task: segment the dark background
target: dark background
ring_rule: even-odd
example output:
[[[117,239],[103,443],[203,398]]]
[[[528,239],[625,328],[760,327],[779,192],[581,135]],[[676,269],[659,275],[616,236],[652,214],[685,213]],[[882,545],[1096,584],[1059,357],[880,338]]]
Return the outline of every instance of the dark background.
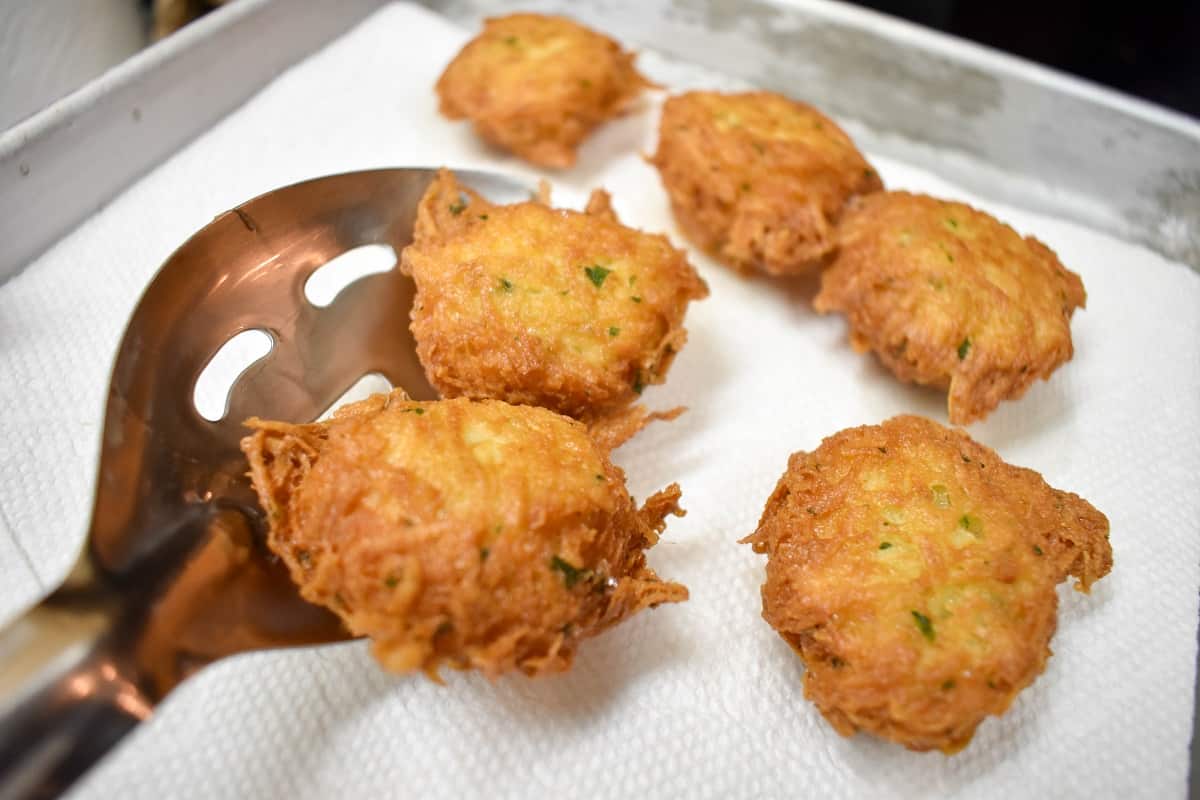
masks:
[[[1102,0],[1045,0],[1041,2],[992,0],[851,0],[860,5],[991,46],[1189,114],[1200,118],[1200,0],[1154,0],[1138,2],[1106,2]]]

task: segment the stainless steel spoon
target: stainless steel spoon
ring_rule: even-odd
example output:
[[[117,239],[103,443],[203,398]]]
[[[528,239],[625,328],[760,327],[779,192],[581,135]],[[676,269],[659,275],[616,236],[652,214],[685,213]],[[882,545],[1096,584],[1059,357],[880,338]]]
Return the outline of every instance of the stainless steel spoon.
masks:
[[[344,289],[330,305],[319,309],[305,300],[304,283],[314,271],[342,253],[367,244],[390,244],[397,254],[410,241],[418,201],[436,172],[428,169],[383,169],[323,177],[267,193],[219,216],[180,247],[161,267],[131,317],[116,359],[108,397],[92,522],[83,552],[63,585],[0,634],[0,798],[51,797],[62,792],[156,706],[181,680],[217,658],[256,649],[340,641],[348,635],[332,613],[302,601],[283,568],[264,547],[264,520],[249,484],[238,441],[246,432],[240,422],[251,415],[294,421],[314,420],[364,374],[379,373],[420,400],[436,397],[423,375],[407,325],[414,287],[397,269],[363,278]],[[223,419],[209,423],[194,408],[193,390],[200,372],[230,337],[248,329],[265,329],[273,338],[273,350],[237,377]],[[463,182],[502,203],[529,197],[528,187],[498,176],[461,171]]]

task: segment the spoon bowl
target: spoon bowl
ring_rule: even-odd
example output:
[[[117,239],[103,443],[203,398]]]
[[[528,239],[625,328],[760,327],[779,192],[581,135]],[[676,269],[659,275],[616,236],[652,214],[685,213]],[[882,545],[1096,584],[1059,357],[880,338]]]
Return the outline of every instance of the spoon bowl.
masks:
[[[435,399],[416,355],[408,321],[415,287],[396,267],[352,282],[328,306],[318,307],[306,299],[305,283],[316,270],[348,251],[367,245],[389,245],[397,255],[411,239],[418,203],[436,170],[399,167],[334,175],[268,192],[221,215],[182,245],[160,268],[132,314],[116,358],[108,396],[90,530],[81,554],[62,586],[0,634],[0,798],[49,797],[61,793],[185,678],[216,659],[250,650],[341,641],[350,637],[333,613],[303,601],[283,566],[265,547],[265,523],[238,446],[248,416],[303,422],[320,417],[362,376],[376,372],[417,399]],[[246,330],[263,330],[271,337],[271,352],[248,367],[233,381],[222,417],[214,422],[199,414],[193,398],[200,374],[227,341]],[[462,170],[463,182],[503,203],[526,198],[530,187],[500,176]]]

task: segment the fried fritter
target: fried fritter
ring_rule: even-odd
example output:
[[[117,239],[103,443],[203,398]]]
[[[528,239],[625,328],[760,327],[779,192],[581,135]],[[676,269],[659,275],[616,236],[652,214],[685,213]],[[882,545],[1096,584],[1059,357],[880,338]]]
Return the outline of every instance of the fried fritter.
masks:
[[[443,170],[421,201],[412,244],[402,254],[401,269],[414,278],[417,290],[411,314],[418,356],[432,385],[445,396],[491,397],[513,403],[540,405],[577,418],[595,418],[615,413],[632,403],[646,385],[664,382],[669,365],[686,340],[683,318],[689,301],[706,297],[708,289],[684,255],[663,236],[644,233],[619,224],[604,191],[594,192],[586,213],[554,209],[542,200],[503,206],[493,205],[460,185],[451,172]]]
[[[336,611],[353,634],[371,637],[376,658],[389,670],[403,672],[420,668],[436,680],[439,666],[478,670],[492,678],[515,669],[532,676],[569,669],[578,644],[645,608],[688,598],[685,586],[661,581],[646,565],[643,552],[657,541],[668,514],[681,515],[676,484],[654,495],[639,510],[625,488],[624,475],[581,424],[543,409],[464,399],[414,403],[397,391],[345,407],[328,422],[297,425],[253,419],[246,423],[256,431],[242,442],[257,493],[270,518],[269,547],[285,561],[304,598]]]
[[[634,69],[635,55],[622,50],[617,42],[564,17],[523,13],[486,20],[484,30],[453,59],[436,84],[442,114],[452,119],[471,119],[479,136],[541,167],[562,168],[574,164],[577,146],[599,124],[622,113],[644,88],[655,86]]]
[[[1056,625],[1057,584],[1072,574],[1083,592],[1112,568],[1107,518],[1080,497],[1050,488],[1036,472],[1009,465],[961,432],[915,416],[899,416],[880,425],[848,429],[826,439],[814,453],[793,453],[755,532],[744,540],[769,558],[762,592],[764,617],[805,662],[804,693],[842,736],[865,730],[915,749],[953,753],[965,746],[987,714],[1002,715],[1017,694],[1043,671]]]
[[[674,216],[689,239],[724,263],[744,272],[760,271],[775,275],[809,272],[823,265],[835,247],[834,228],[849,198],[882,189],[881,179],[837,124],[812,107],[768,91],[733,94],[694,91],[667,99],[662,112],[658,149],[652,160],[669,195]]]
[[[989,215],[964,204],[903,192],[888,192],[865,197],[848,211],[840,227],[838,255],[822,276],[822,287],[813,304],[819,312],[840,311],[849,319],[851,343],[857,351],[873,350],[882,362],[902,380],[949,390],[949,420],[962,425],[983,418],[1006,399],[1018,399],[1037,378],[1047,379],[1056,368],[1074,356],[1069,322],[1075,309],[1085,307],[1086,294],[1080,277],[1062,265],[1053,251],[1033,237],[1025,237]]]

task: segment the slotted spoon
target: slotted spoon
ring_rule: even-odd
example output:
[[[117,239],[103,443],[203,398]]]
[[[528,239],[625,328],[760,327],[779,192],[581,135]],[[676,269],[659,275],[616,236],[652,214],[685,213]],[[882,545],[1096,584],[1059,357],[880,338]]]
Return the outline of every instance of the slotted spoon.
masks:
[[[357,280],[321,309],[306,301],[304,283],[318,268],[347,251],[370,244],[389,244],[397,254],[410,241],[418,200],[436,173],[430,169],[379,169],[329,176],[272,191],[223,214],[188,240],[161,266],[130,319],[116,359],[109,390],[91,527],[82,552],[64,584],[0,634],[0,799],[57,796],[150,712],[181,680],[217,658],[256,649],[338,641],[348,637],[335,615],[302,600],[282,567],[264,547],[264,524],[238,445],[249,415],[300,422],[315,419],[365,374],[378,373],[420,400],[436,397],[423,375],[407,325],[414,287],[396,268]],[[193,405],[193,391],[202,369],[232,336],[249,329],[265,329],[273,340],[272,351],[237,377],[220,421],[206,421]],[[462,181],[502,203],[529,197],[528,187],[500,176],[463,170]]]

